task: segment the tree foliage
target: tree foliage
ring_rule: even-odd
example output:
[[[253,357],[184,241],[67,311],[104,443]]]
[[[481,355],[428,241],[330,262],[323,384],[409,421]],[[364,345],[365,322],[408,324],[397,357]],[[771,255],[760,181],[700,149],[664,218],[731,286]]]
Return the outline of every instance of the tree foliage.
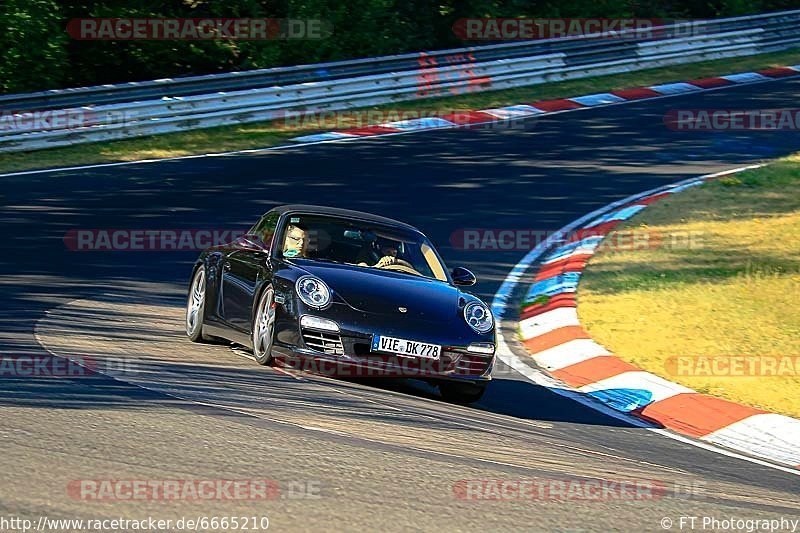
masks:
[[[63,28],[61,13],[56,2],[49,0],[3,0],[0,4],[0,20],[4,29],[0,34],[0,91],[6,92],[61,87],[69,79],[67,53],[68,40]]]
[[[0,33],[0,91],[13,92],[181,76],[326,61],[459,46],[464,44],[452,32],[454,20],[471,17],[600,17],[699,18],[742,14],[799,7],[800,0],[566,0],[150,0],[0,0],[0,21],[6,31]],[[66,31],[67,21],[86,17],[177,18],[277,18],[322,19],[333,25],[333,34],[326,39],[245,41],[227,40],[183,41],[81,41],[70,38]]]

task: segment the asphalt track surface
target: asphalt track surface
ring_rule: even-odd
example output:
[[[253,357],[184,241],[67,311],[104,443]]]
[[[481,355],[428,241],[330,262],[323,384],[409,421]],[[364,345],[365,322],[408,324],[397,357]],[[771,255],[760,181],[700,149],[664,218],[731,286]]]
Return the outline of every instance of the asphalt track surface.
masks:
[[[702,449],[624,424],[504,372],[495,379],[477,407],[457,407],[439,401],[434,391],[415,383],[346,382],[261,368],[231,347],[191,345],[182,335],[182,308],[193,252],[72,252],[64,245],[64,234],[72,228],[245,228],[275,204],[303,202],[366,210],[402,219],[421,228],[437,243],[448,264],[472,267],[480,279],[475,292],[488,300],[524,251],[462,251],[449,245],[450,234],[461,228],[522,228],[553,230],[606,203],[659,185],[800,150],[800,135],[794,132],[673,133],[662,124],[664,113],[675,108],[775,108],[796,106],[800,80],[788,80],[645,102],[553,115],[525,122],[524,129],[443,131],[240,155],[2,177],[0,217],[5,245],[0,261],[2,353],[110,356],[135,359],[137,371],[114,379],[104,375],[70,378],[3,378],[0,382],[0,472],[0,517],[123,518],[269,515],[272,530],[399,530],[660,531],[662,517],[697,516],[724,518],[799,518],[800,477]],[[271,479],[282,487],[281,497],[268,501],[83,501],[67,492],[70,481],[83,479]],[[464,479],[524,480],[655,480],[681,493],[695,486],[692,497],[676,497],[673,491],[655,500],[554,501],[548,498],[520,501],[472,501],[458,498],[453,488]],[[302,498],[301,484],[316,497]]]

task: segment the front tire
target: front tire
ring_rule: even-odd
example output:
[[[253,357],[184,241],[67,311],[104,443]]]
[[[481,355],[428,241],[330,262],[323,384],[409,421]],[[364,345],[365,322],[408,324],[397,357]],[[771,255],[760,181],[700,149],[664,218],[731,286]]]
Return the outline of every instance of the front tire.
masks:
[[[259,299],[254,318],[252,332],[253,352],[256,362],[262,365],[268,365],[273,361],[272,348],[274,337],[275,309],[274,294],[274,290],[272,286],[268,286],[263,292]]]
[[[185,327],[186,333],[191,341],[201,343],[210,341],[210,339],[203,334],[203,327],[205,306],[206,286],[206,274],[204,266],[200,266],[194,274],[187,299]]]
[[[468,404],[476,402],[482,398],[486,388],[486,383],[464,382],[457,382],[441,381],[438,386],[441,395],[444,400],[450,403],[463,404]]]

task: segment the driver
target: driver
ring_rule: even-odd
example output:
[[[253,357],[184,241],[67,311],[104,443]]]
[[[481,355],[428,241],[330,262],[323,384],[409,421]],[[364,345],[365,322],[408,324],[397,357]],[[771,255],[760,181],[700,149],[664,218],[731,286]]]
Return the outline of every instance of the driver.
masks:
[[[359,266],[371,266],[375,268],[381,268],[398,263],[397,262],[398,249],[396,245],[389,241],[379,242],[378,246],[380,258],[374,265],[369,265],[365,262],[359,263]]]
[[[298,226],[294,225],[289,225],[286,231],[283,246],[283,253],[284,257],[291,258],[299,257],[301,258],[306,257],[307,246],[308,244],[307,232]]]

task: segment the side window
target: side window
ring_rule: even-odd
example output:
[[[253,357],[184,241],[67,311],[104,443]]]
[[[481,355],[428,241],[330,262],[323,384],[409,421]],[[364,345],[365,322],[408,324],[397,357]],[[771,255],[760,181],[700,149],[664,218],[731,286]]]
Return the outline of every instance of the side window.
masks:
[[[271,245],[272,240],[275,232],[279,217],[279,213],[267,213],[249,232],[259,237],[259,238],[268,249]]]

